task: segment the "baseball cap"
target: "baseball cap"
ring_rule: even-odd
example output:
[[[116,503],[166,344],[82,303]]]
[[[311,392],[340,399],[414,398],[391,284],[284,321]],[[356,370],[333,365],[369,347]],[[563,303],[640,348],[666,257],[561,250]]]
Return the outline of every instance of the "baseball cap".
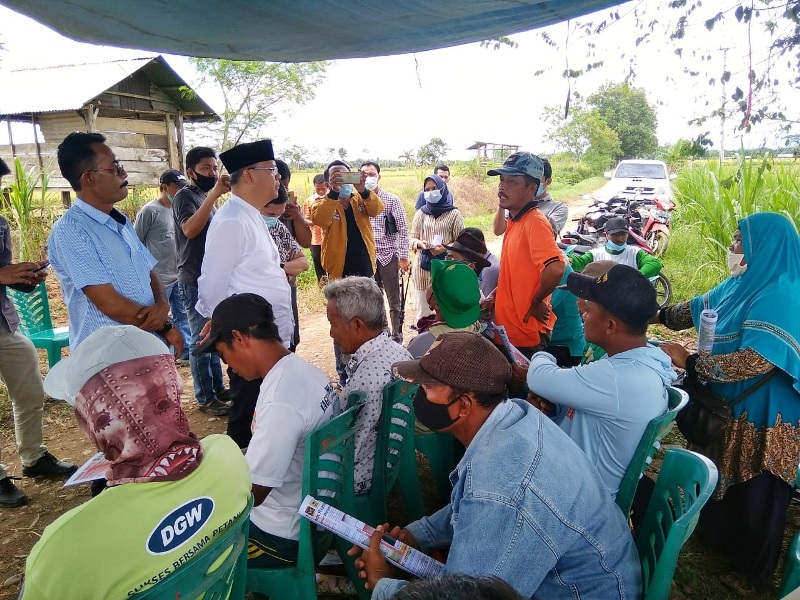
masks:
[[[659,311],[655,289],[647,278],[636,269],[626,265],[616,264],[607,273],[592,277],[578,273],[571,273],[567,279],[567,288],[578,297],[599,303],[606,310],[626,323],[633,326],[644,326]]]
[[[486,268],[492,264],[483,256],[488,252],[485,243],[480,240],[471,233],[462,231],[451,245],[444,245],[444,248],[455,251],[468,258],[470,262],[474,262],[478,268]]]
[[[396,362],[392,367],[394,376],[413,383],[432,385],[446,385],[469,392],[500,393],[505,389],[511,378],[511,365],[496,346],[478,333],[470,332],[451,332],[442,334],[431,346],[427,353],[418,360]]]
[[[629,225],[628,221],[624,218],[620,217],[614,217],[609,219],[606,223],[604,227],[604,232],[607,234],[611,234],[624,232],[628,232]]]
[[[188,185],[188,181],[186,177],[179,171],[174,169],[170,169],[163,172],[160,177],[160,184],[176,184],[182,187]]]
[[[234,331],[245,331],[251,327],[265,323],[274,321],[274,314],[271,304],[260,295],[251,293],[241,293],[232,295],[218,304],[212,313],[210,333],[202,344],[199,344],[192,354],[197,356],[214,350],[216,342],[221,335]]]
[[[172,355],[168,347],[157,336],[130,325],[101,327],[83,340],[72,354],[51,367],[44,381],[45,392],[51,397],[64,400],[74,406],[76,395],[91,377],[112,365],[134,359],[156,355]]]
[[[536,179],[541,182],[544,174],[544,166],[542,161],[539,157],[528,152],[517,152],[512,154],[506,159],[501,168],[489,170],[486,174],[490,176],[505,175],[527,175]]]
[[[454,328],[464,328],[478,321],[480,316],[480,293],[477,275],[467,264],[453,261],[433,260],[431,264],[431,273],[432,289],[439,309],[447,324]]]

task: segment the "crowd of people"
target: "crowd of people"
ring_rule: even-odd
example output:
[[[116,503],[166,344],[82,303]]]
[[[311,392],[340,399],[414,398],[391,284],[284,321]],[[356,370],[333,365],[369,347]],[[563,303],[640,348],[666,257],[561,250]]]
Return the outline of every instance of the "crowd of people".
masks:
[[[42,405],[45,394],[72,404],[79,428],[108,461],[92,487],[93,499],[63,515],[48,527],[28,558],[23,598],[102,598],[129,595],[150,587],[187,561],[235,519],[253,495],[248,560],[250,567],[280,567],[297,561],[305,437],[345,410],[354,391],[365,397],[355,434],[354,494],[371,490],[384,388],[395,377],[419,385],[413,404],[419,435],[448,431],[466,449],[451,477],[450,502],[433,514],[400,528],[382,524],[369,549],[351,551],[375,598],[408,598],[416,585],[397,578],[374,542],[385,532],[424,552],[446,551],[445,572],[496,579],[452,579],[450,586],[496,591],[504,597],[617,598],[641,596],[642,576],[629,521],[613,500],[649,421],[665,413],[676,367],[695,373],[731,402],[753,387],[746,400],[735,405],[721,447],[708,451],[720,470],[720,485],[702,514],[699,533],[759,587],[767,586],[775,570],[800,453],[800,322],[787,307],[800,289],[800,241],[792,223],[779,214],[757,214],[741,219],[730,250],[730,279],[690,302],[660,309],[649,276],[662,265],[623,243],[627,225],[609,219],[606,247],[570,260],[556,242],[568,209],[548,194],[553,166],[529,152],[515,152],[487,176],[499,178],[493,231],[504,235],[501,257],[489,253],[482,230],[465,227],[445,164],[423,179],[410,227],[400,198],[381,187],[381,166],[370,160],[356,170],[338,159],[313,178],[314,192],[301,206],[289,188],[292,173],[267,140],[243,143],[217,155],[213,148],[195,147],[186,154],[186,173],[167,169],[159,179],[159,197],[143,207],[132,224],[114,205],[128,195],[126,171],[100,133],[72,133],[58,146],[58,165],[78,197],[53,227],[48,242],[49,261],[13,263],[8,224],[0,217],[0,372],[10,391],[23,476],[68,477],[77,467],[52,457],[42,443]],[[58,279],[69,316],[70,356],[51,368],[43,384],[34,347],[22,334],[6,286],[29,292],[45,278],[50,264]],[[337,375],[334,381],[296,353],[301,338],[295,278],[310,267],[305,247],[324,294]],[[657,322],[673,330],[697,326],[704,307],[720,313],[713,353],[698,355],[673,342],[649,343],[648,326]],[[191,432],[180,400],[183,382],[174,365],[188,361],[198,410],[227,420],[227,434],[198,439]],[[113,528],[127,559],[125,565],[93,543],[81,555],[65,551],[78,530],[90,539]],[[412,337],[404,347],[402,282],[409,272],[418,302]],[[0,466],[0,507],[19,507],[28,499]],[[72,581],[90,563],[103,577]],[[486,553],[487,534],[498,551]],[[179,529],[176,517],[194,523]]]

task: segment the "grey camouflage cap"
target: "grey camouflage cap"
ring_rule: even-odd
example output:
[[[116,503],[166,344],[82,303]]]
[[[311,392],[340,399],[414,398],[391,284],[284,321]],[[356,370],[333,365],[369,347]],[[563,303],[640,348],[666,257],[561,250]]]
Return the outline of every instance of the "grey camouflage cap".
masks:
[[[487,176],[508,175],[527,175],[536,179],[541,182],[544,177],[544,166],[542,161],[539,157],[528,152],[516,152],[508,157],[501,168],[489,170]]]

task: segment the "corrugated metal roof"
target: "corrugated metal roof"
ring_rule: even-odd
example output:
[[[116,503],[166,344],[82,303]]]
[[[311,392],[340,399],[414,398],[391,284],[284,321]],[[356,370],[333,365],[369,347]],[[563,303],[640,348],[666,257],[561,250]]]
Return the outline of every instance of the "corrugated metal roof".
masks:
[[[545,26],[617,4],[619,0],[382,0],[343,2],[339,0],[226,0],[223,4],[213,0],[143,0],[120,2],[105,0],[2,0],[3,4],[31,17],[74,40],[198,57],[295,62],[326,59],[381,56],[435,49],[488,39]]]
[[[183,112],[196,115],[186,117],[186,121],[199,120],[215,120],[218,116],[199,96],[189,99],[183,98],[178,88],[187,84],[165,61],[162,56],[146,57],[105,62],[53,66],[5,71],[0,71],[0,88],[7,93],[0,94],[0,117],[28,116],[35,114],[81,110],[86,104],[126,78],[141,70],[179,106]]]

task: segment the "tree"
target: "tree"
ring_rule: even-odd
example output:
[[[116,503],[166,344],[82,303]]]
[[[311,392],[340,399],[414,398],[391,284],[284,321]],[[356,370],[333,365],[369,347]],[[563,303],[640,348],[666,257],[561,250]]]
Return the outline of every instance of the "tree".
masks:
[[[403,160],[406,166],[410,166],[410,165],[414,164],[415,156],[414,151],[410,149],[404,149],[401,155],[397,156],[399,160]]]
[[[428,143],[421,146],[417,152],[417,160],[424,165],[440,163],[449,149],[449,146],[440,138],[434,136]]]
[[[288,160],[293,168],[299,169],[305,161],[305,159],[308,154],[308,150],[300,145],[294,144],[288,150],[284,150],[282,153]]]
[[[347,150],[343,147],[341,147],[336,150],[340,160],[345,161],[347,154]]]
[[[589,105],[596,109],[600,118],[618,135],[620,146],[620,158],[644,158],[653,155],[658,146],[656,134],[657,121],[655,109],[648,103],[647,97],[643,89],[630,87],[627,82],[617,84],[606,84],[588,98]]]
[[[223,151],[242,141],[260,139],[263,126],[273,120],[283,104],[302,104],[315,97],[315,88],[324,80],[328,62],[324,61],[305,63],[272,63],[257,61],[234,61],[225,59],[191,58],[192,63],[201,76],[201,83],[213,83],[219,88],[225,101],[220,123],[210,125],[216,137],[215,146]],[[191,94],[191,90],[184,88],[183,94]]]
[[[561,107],[549,107],[545,109],[546,121],[550,125],[546,138],[556,143],[559,149],[565,150],[578,159],[587,163],[596,171],[601,171],[607,168],[613,160],[621,155],[621,150],[619,137],[600,116],[598,109],[589,109],[579,102],[573,108],[566,121],[561,118],[562,111]]]
[[[334,160],[336,153],[336,149],[333,147],[326,147],[326,152],[328,156],[328,160],[330,161]]]

